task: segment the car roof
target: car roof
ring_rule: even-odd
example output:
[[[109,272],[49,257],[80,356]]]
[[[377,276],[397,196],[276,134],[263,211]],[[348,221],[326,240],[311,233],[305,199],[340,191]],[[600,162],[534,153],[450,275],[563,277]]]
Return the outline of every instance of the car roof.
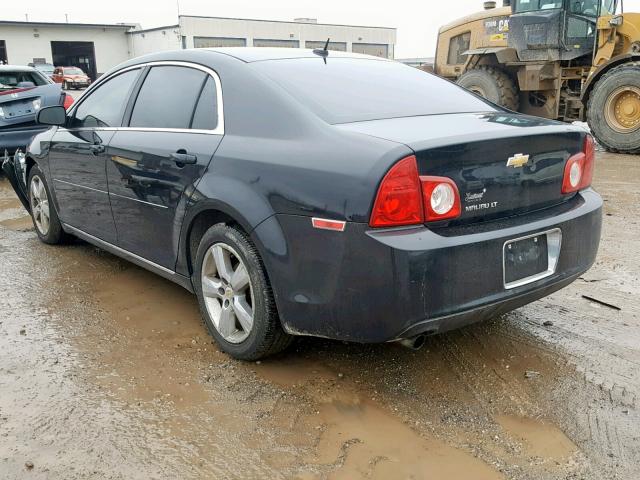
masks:
[[[19,65],[0,65],[0,72],[32,72],[36,70],[32,67]]]
[[[314,54],[312,49],[294,48],[260,47],[222,47],[218,48],[203,48],[197,50],[205,50],[225,54],[231,56],[247,63],[259,61],[288,59],[307,58],[318,58],[320,55]],[[329,50],[327,59],[334,58],[342,58],[369,59],[385,61],[386,59],[379,57],[349,52]]]

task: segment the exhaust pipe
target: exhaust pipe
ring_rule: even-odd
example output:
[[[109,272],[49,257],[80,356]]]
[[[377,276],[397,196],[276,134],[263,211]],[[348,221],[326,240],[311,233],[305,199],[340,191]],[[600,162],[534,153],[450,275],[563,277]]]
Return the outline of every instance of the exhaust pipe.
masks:
[[[425,343],[426,337],[425,335],[419,335],[414,337],[400,340],[397,342],[401,345],[412,350],[416,351],[423,347]]]

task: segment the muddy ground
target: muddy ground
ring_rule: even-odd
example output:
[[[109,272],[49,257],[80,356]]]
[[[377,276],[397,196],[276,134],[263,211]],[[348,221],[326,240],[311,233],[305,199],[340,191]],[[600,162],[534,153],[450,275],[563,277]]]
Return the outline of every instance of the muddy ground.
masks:
[[[640,170],[638,157],[599,154],[595,185],[606,200],[603,241],[597,263],[584,277],[559,293],[495,320],[429,339],[418,353],[393,345],[364,346],[304,338],[282,356],[258,363],[235,362],[216,349],[201,322],[194,297],[173,284],[82,242],[57,248],[41,244],[7,182],[0,181],[0,479],[193,479],[197,478],[326,479],[636,479],[640,478],[640,300],[640,250],[638,217]],[[585,299],[583,295],[612,304],[613,308]]]

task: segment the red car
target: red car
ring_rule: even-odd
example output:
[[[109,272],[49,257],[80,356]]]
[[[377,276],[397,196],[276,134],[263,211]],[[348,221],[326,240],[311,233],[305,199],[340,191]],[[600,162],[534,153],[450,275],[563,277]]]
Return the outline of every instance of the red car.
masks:
[[[78,67],[56,67],[52,76],[51,77],[54,82],[62,84],[64,90],[77,89],[88,87],[92,80]]]

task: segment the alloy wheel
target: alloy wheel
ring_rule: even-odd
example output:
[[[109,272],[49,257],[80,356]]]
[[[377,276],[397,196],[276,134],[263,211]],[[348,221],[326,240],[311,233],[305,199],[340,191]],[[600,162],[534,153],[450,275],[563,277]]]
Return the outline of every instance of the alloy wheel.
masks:
[[[30,202],[35,225],[41,235],[45,236],[48,234],[50,226],[50,207],[46,189],[42,179],[37,175],[33,175],[29,191],[30,195]]]
[[[235,250],[225,243],[216,243],[209,248],[204,256],[201,272],[201,287],[207,311],[217,331],[224,340],[236,344],[243,342],[250,334],[254,324],[253,291],[250,277],[245,263]]]

